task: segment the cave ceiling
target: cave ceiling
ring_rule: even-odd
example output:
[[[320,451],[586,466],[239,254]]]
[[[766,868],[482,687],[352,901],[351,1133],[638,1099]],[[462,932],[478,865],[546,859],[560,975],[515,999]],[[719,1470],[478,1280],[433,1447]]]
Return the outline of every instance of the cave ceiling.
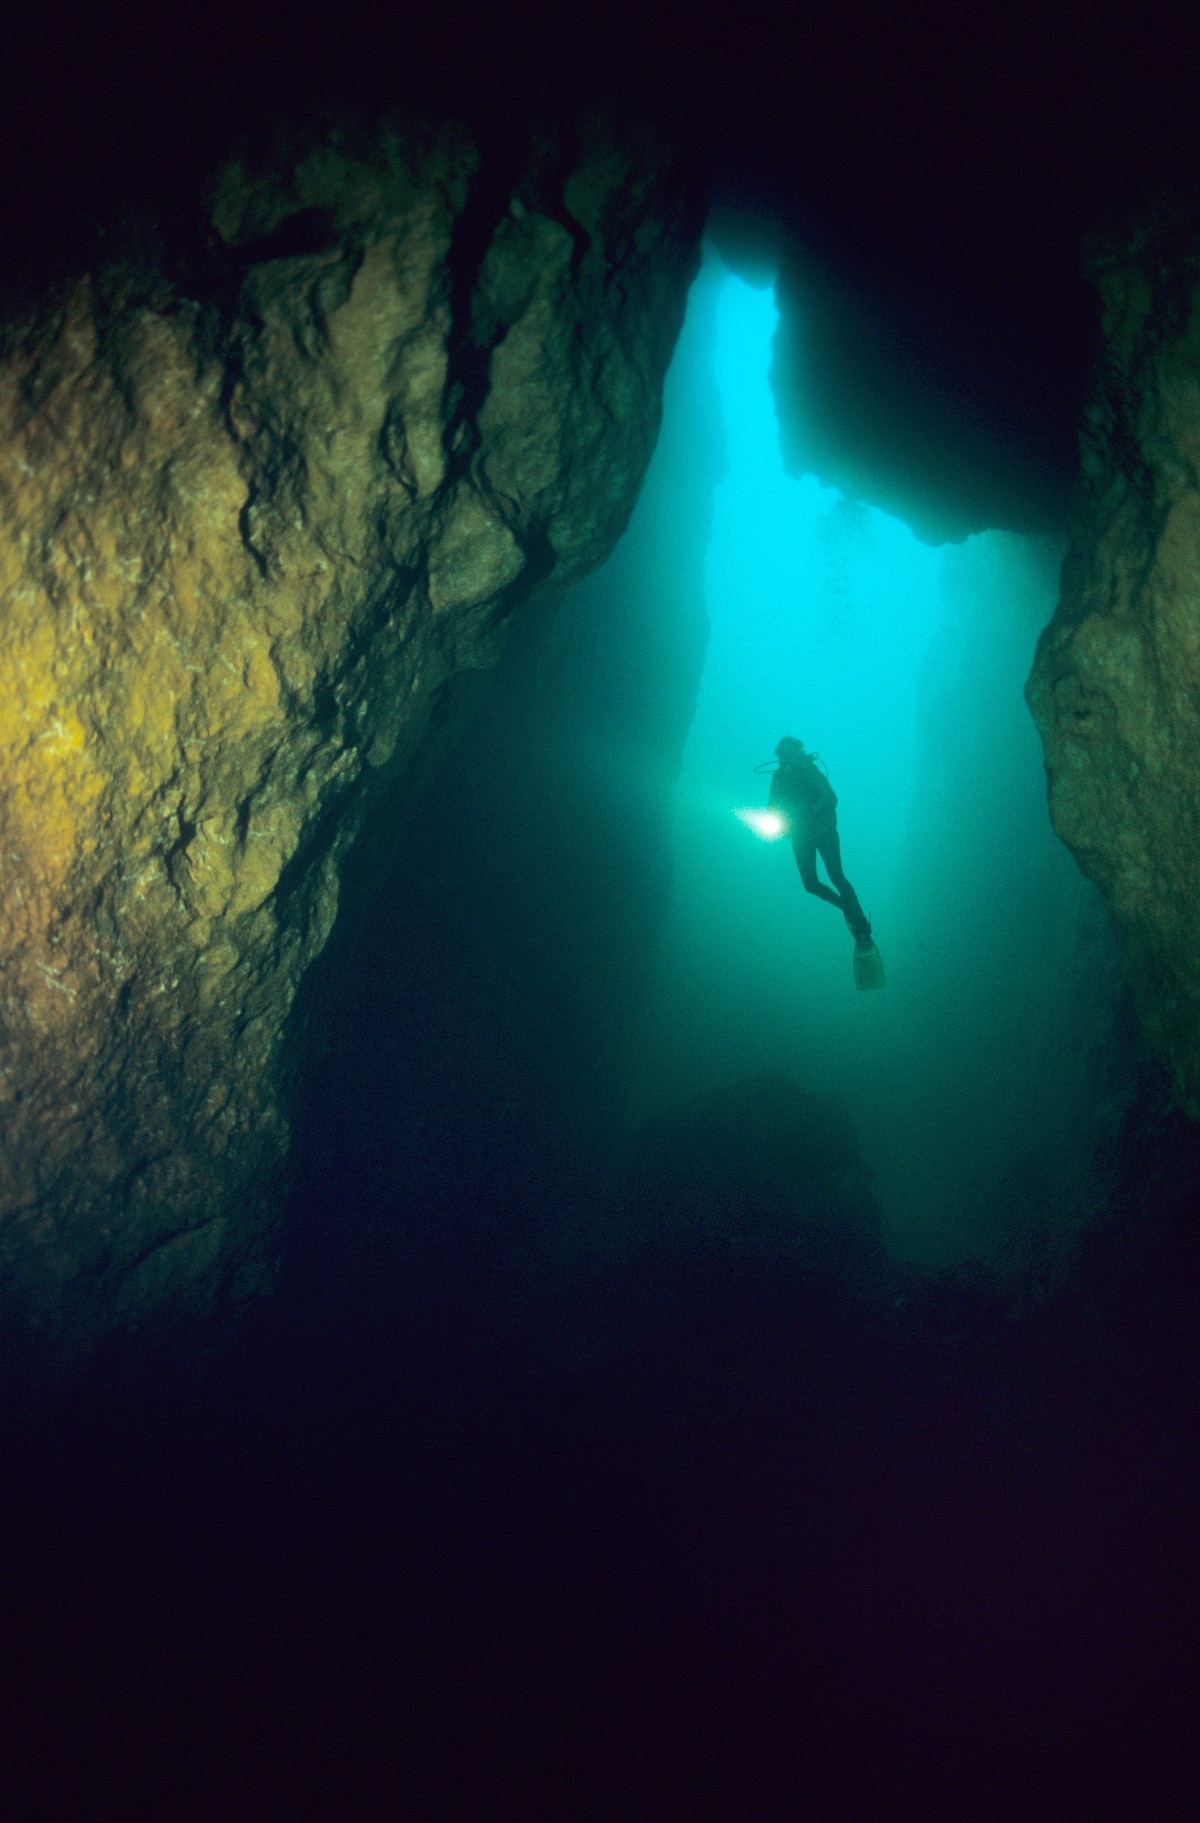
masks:
[[[1196,23],[1180,8],[797,6],[568,8],[537,0],[497,8],[474,1],[452,8],[426,4],[396,12],[361,4],[337,12],[211,6],[182,18],[168,12],[40,12],[6,62],[2,149],[10,180],[0,201],[7,303],[93,255],[97,237],[126,234],[137,258],[157,260],[166,241],[175,270],[196,270],[193,187],[231,144],[301,129],[316,119],[368,121],[388,106],[469,117],[475,132],[503,147],[537,121],[567,132],[596,103],[647,113],[686,146],[714,206],[718,245],[733,265],[776,268],[783,319],[775,377],[787,462],[893,510],[932,543],[986,528],[1062,532],[1077,466],[1079,408],[1095,356],[1095,302],[1080,272],[1084,237],[1158,190],[1191,185]]]

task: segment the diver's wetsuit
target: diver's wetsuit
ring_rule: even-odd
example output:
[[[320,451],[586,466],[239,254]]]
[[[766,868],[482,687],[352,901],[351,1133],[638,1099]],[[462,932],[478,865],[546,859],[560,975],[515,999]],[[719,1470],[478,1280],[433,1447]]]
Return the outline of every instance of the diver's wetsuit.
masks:
[[[786,820],[804,890],[840,908],[856,941],[869,942],[870,924],[842,867],[836,815],[837,798],[827,778],[808,753],[781,758],[770,787],[769,806],[782,814]],[[817,853],[823,861],[833,887],[827,886],[817,877]]]

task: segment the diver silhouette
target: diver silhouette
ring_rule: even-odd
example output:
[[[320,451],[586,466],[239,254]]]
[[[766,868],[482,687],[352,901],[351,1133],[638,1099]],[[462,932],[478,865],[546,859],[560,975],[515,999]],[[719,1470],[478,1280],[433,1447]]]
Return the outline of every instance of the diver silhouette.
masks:
[[[858,960],[876,956],[869,923],[842,866],[836,811],[838,799],[821,765],[796,738],[784,736],[775,748],[778,764],[770,787],[769,806],[784,819],[805,891],[839,908],[855,940],[856,979],[860,986],[883,984],[866,978]],[[817,877],[817,855],[823,860],[831,885],[827,886]]]

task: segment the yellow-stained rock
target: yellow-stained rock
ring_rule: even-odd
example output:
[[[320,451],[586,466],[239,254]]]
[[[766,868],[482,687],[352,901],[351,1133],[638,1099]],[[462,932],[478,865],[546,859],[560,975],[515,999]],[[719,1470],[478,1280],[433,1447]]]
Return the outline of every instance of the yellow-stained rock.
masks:
[[[695,254],[677,178],[654,148],[624,149],[598,124],[570,170],[545,146],[489,209],[486,167],[466,134],[421,139],[391,125],[352,158],[331,138],[269,168],[230,162],[210,186],[210,285],[163,272],[139,287],[87,272],[19,336],[0,376],[0,1076],[0,1251],[9,1335],[42,1338],[51,1361],[79,1359],[112,1327],[151,1330],[251,1294],[268,1274],[289,1130],[281,1090],[293,997],[336,918],[339,865],[382,779],[404,764],[421,734],[433,695],[455,667],[491,663],[505,618],[531,592],[566,585],[606,556],[631,510],[657,430],[661,387]]]
[[[1093,270],[1103,304],[1104,355],[1082,433],[1083,466],[1059,608],[1042,638],[1027,695],[1044,741],[1051,813],[1056,828],[1128,934],[1133,988],[1149,1036],[1170,1067],[1190,1115],[1200,1119],[1200,234],[1177,221],[1149,227],[1096,251]]]

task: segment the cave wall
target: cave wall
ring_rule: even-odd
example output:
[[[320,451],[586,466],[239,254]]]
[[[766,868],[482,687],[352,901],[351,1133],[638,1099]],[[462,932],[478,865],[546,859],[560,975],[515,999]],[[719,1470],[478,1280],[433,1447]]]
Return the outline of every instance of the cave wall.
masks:
[[[1192,209],[1165,206],[1134,228],[1094,239],[1089,264],[1102,303],[1104,345],[1081,434],[1082,469],[1058,608],[1040,643],[1026,694],[1044,743],[1053,824],[1128,936],[1132,987],[1143,1022],[1193,1118],[1200,1118],[1200,815],[1200,570],[1200,242]]]
[[[695,279],[665,385],[662,429],[629,525],[610,557],[582,582],[523,611],[493,672],[461,672],[448,682],[393,803],[364,832],[343,873],[338,925],[298,1003],[321,1040],[321,1058],[308,1074],[284,1244],[283,1295],[311,1296],[305,1324],[328,1322],[336,1291],[360,1334],[374,1318],[389,1337],[432,1282],[492,1309],[500,1287],[523,1291],[597,1226],[611,1225],[612,1188],[636,1113],[631,1104],[671,885],[670,831],[680,764],[708,640],[703,573],[724,441],[711,362],[719,279],[710,264]]]
[[[289,1016],[299,983],[330,935],[346,851],[416,747],[436,692],[457,670],[495,662],[509,618],[529,596],[566,587],[607,555],[629,516],[658,430],[662,382],[695,263],[695,228],[681,171],[650,137],[595,121],[563,144],[531,138],[498,163],[465,131],[387,123],[346,135],[336,128],[213,168],[191,229],[91,263],[8,324],[0,389],[0,499],[2,584],[0,1026],[0,1257],[9,1334],[69,1361],[111,1329],[155,1331],[247,1297],[268,1282],[288,1144],[288,1081],[296,1063]]]

